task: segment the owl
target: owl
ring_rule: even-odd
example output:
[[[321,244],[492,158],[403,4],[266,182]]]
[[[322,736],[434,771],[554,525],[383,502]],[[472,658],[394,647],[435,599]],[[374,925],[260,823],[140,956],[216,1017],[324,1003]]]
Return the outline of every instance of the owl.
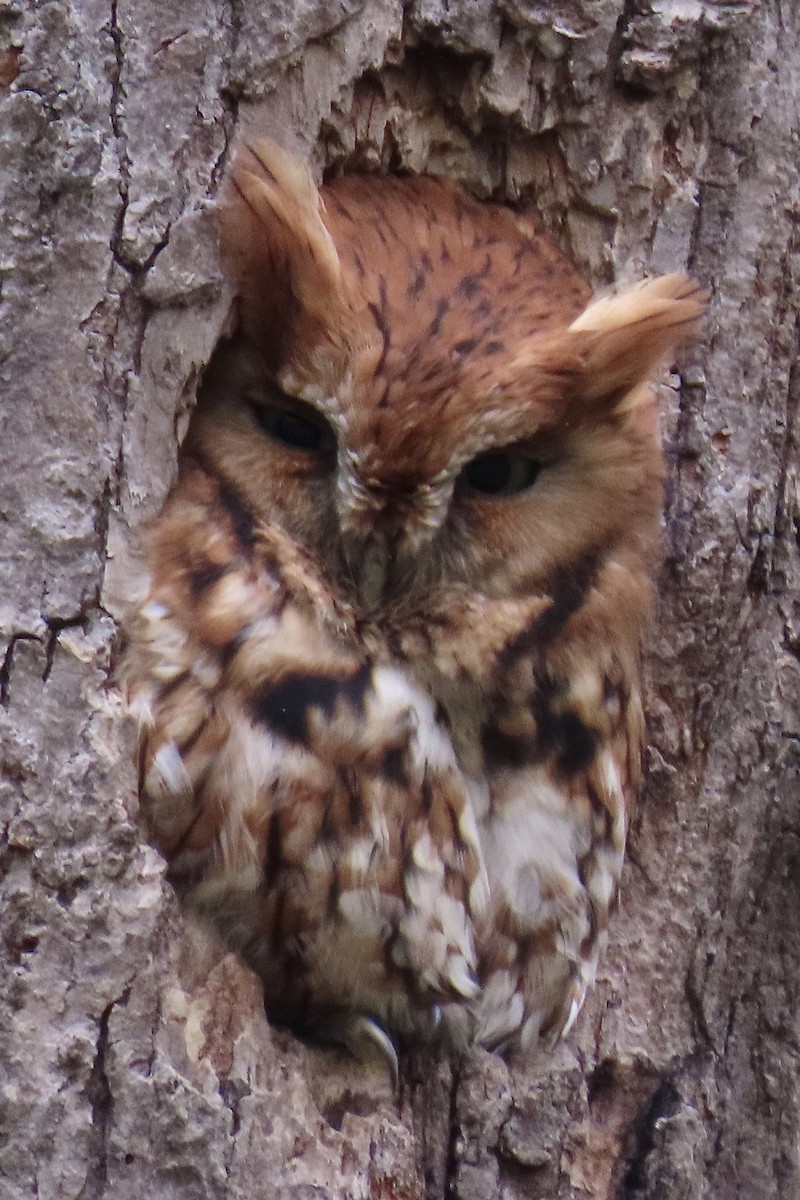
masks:
[[[649,613],[662,498],[662,461],[650,380],[659,364],[693,331],[705,301],[683,274],[654,279],[615,296],[597,297],[531,219],[433,178],[344,177],[318,189],[305,165],[272,143],[256,140],[237,153],[220,210],[222,252],[237,293],[237,328],[207,370],[173,490],[147,536],[146,562],[127,629],[125,685],[139,728],[140,787],[144,817],[184,901],[210,918],[262,977],[270,1018],[363,1054],[376,1046],[394,1068],[397,1044],[440,1036],[451,1046],[522,1052],[569,1029],[594,978],[621,870],[629,813],[638,788],[643,735],[638,646]]]

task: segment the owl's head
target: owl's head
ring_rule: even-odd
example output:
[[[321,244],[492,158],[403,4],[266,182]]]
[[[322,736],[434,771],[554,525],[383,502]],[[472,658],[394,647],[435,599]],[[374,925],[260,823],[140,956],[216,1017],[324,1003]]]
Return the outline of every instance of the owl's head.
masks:
[[[234,162],[222,211],[222,246],[239,297],[239,332],[210,368],[188,447],[216,468],[264,523],[284,527],[363,613],[453,589],[497,596],[530,595],[598,553],[649,556],[656,538],[661,499],[661,461],[650,381],[656,367],[691,330],[703,308],[703,296],[683,274],[659,278],[614,297],[596,299],[568,262],[528,220],[501,206],[477,202],[453,185],[431,179],[342,178],[319,190],[304,165],[270,142],[256,142],[241,151]]]

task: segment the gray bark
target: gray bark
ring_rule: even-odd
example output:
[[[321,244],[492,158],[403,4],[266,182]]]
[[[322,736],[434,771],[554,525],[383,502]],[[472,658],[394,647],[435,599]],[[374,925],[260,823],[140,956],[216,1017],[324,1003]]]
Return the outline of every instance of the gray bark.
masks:
[[[105,0],[5,0],[0,5],[0,170],[3,322],[0,326],[0,765],[0,1197],[4,1200],[323,1197],[596,1198],[799,1198],[800,712],[798,295],[800,23],[797,3],[571,0],[544,6],[524,0]],[[609,953],[597,988],[570,1039],[532,1064],[509,1066],[485,1052],[456,1067],[422,1053],[406,1062],[398,1096],[378,1073],[269,1029],[254,976],[179,908],[138,825],[130,736],[113,683],[115,624],[129,547],[168,489],[197,381],[224,327],[230,299],[218,271],[210,209],[234,134],[266,132],[323,166],[445,172],[479,193],[534,203],[551,231],[595,284],[687,267],[712,293],[704,340],[663,392],[670,476],[659,619],[648,653],[651,750]]]

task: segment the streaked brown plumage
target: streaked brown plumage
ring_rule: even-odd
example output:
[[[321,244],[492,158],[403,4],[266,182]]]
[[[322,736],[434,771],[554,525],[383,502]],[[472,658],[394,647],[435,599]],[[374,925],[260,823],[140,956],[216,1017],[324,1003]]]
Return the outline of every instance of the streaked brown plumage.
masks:
[[[426,1037],[440,1024],[453,1042],[522,1049],[569,1026],[593,977],[622,863],[628,812],[637,791],[642,738],[637,645],[648,613],[660,507],[662,465],[649,380],[660,361],[692,331],[704,301],[686,276],[668,276],[596,302],[574,270],[530,221],[433,179],[344,178],[318,192],[304,166],[269,142],[239,152],[222,212],[223,251],[239,295],[239,330],[210,366],[172,493],[148,540],[148,575],[128,626],[127,685],[141,728],[141,790],[149,827],[187,901],[211,916],[262,975],[270,1013],[353,1043],[370,1036],[392,1056],[389,1036]]]

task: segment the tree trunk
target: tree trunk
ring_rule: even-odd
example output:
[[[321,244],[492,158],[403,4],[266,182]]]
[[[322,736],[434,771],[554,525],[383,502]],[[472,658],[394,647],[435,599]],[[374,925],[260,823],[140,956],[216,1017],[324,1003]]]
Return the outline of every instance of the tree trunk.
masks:
[[[372,1198],[799,1198],[800,918],[800,560],[798,540],[800,14],[796,3],[575,0],[335,0],[6,0],[0,7],[0,167],[2,263],[0,490],[1,969],[0,981],[0,1196],[5,1200]],[[598,986],[568,1041],[529,1064],[508,1065],[483,1051],[456,1066],[422,1051],[406,1060],[398,1094],[379,1073],[269,1028],[255,977],[179,908],[138,825],[130,735],[114,685],[115,625],[130,546],[167,491],[198,378],[225,326],[230,298],[218,272],[211,207],[234,133],[265,132],[324,167],[445,172],[478,193],[530,203],[594,285],[687,267],[712,293],[704,340],[663,390],[669,482],[660,614],[648,654],[651,749],[610,945]]]

